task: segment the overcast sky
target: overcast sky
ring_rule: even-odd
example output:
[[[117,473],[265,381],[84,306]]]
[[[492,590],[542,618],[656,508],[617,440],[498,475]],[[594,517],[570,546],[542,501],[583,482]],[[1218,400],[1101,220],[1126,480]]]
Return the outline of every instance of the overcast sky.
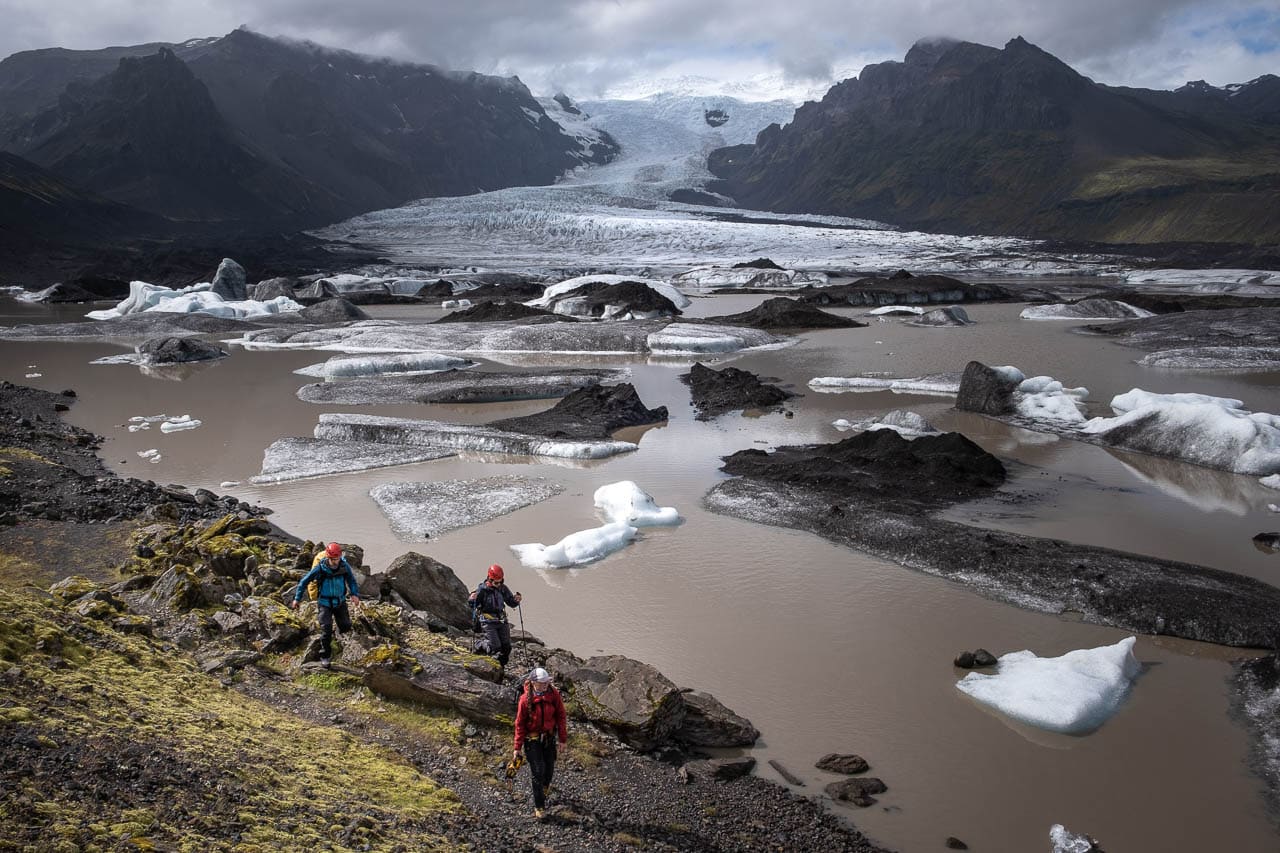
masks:
[[[519,76],[539,95],[561,89],[579,98],[649,87],[655,79],[691,75],[727,80],[771,77],[765,86],[787,87],[789,93],[824,90],[831,82],[855,74],[866,63],[900,58],[921,37],[950,36],[997,46],[1020,34],[1101,83],[1170,89],[1194,78],[1220,85],[1280,71],[1280,3],[1245,0],[713,0],[0,0],[0,57],[22,50],[55,46],[81,49],[221,35],[242,24],[265,34],[307,39],[329,46],[460,69]]]

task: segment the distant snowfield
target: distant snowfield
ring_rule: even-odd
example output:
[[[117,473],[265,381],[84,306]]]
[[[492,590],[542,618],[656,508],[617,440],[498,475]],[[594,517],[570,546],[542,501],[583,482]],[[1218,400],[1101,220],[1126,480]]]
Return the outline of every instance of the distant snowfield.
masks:
[[[368,213],[318,232],[319,236],[365,243],[399,263],[483,267],[544,272],[584,267],[665,274],[705,264],[729,264],[764,256],[790,268],[876,271],[894,269],[1021,274],[1060,274],[1080,271],[1115,272],[1117,268],[1097,258],[1068,258],[1041,252],[1033,242],[1009,238],[952,236],[899,231],[878,223],[832,216],[789,215],[673,202],[668,199],[675,190],[703,190],[712,177],[705,167],[706,154],[715,148],[754,141],[756,134],[771,123],[789,123],[795,106],[787,101],[747,102],[721,96],[657,95],[643,99],[583,102],[586,119],[567,113],[552,99],[542,101],[547,113],[571,133],[587,139],[593,128],[607,130],[622,147],[622,155],[611,165],[581,168],[554,186],[513,188],[463,197],[425,199],[396,208]],[[729,120],[715,129],[706,123],[705,110],[726,112]]]

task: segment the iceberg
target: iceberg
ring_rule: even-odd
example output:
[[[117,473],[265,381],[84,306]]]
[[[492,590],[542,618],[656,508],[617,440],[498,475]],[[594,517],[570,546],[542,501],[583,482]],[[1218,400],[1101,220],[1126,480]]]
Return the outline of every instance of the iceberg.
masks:
[[[1155,316],[1153,312],[1120,301],[1098,298],[1089,298],[1073,303],[1064,303],[1030,306],[1020,313],[1021,319],[1036,320],[1087,320],[1134,319]]]
[[[533,543],[511,545],[511,549],[525,566],[532,568],[564,568],[596,561],[620,549],[634,539],[638,529],[624,522],[614,522],[599,527],[573,533],[552,545]]]
[[[831,424],[840,431],[860,430],[867,431],[885,429],[893,430],[908,438],[921,435],[938,433],[936,429],[917,413],[904,410],[893,410],[880,417],[851,422],[846,419],[838,419]]]
[[[1062,824],[1055,824],[1051,827],[1049,835],[1050,841],[1053,846],[1051,853],[1102,853],[1099,847],[1087,836],[1074,833],[1068,830]]]
[[[609,523],[623,522],[635,527],[650,526],[670,526],[680,524],[682,520],[674,506],[658,508],[651,495],[641,489],[632,481],[621,481],[598,488],[594,494],[594,504]]]
[[[816,377],[808,382],[809,387],[820,393],[871,392],[887,390],[897,393],[911,393],[950,396],[955,396],[959,392],[960,374],[948,373],[909,378],[896,378],[869,376],[861,377]]]
[[[484,425],[467,425],[436,421],[339,413],[321,414],[314,432],[314,438],[340,442],[369,442],[382,445],[425,447],[463,451],[577,459],[599,459],[637,450],[638,444],[619,441],[569,441],[505,431]]]
[[[629,281],[638,281],[671,301],[679,310],[691,305],[690,299],[676,288],[665,282],[622,275],[603,274],[576,277],[548,286],[541,297],[524,303],[529,306],[553,310],[557,313],[571,313],[567,310],[561,310],[563,297],[580,287],[589,283],[598,282],[606,284],[618,284]]]
[[[160,425],[161,432],[167,433],[192,429],[202,426],[202,421],[193,418],[189,415],[183,415],[164,420]]]
[[[1015,409],[1018,414],[1035,421],[1050,421],[1065,424],[1083,424],[1085,420],[1080,404],[1088,397],[1088,389],[1083,387],[1067,388],[1059,381],[1047,376],[1038,376],[1025,379],[1016,387]],[[1017,370],[1015,368],[995,368],[999,371]]]
[[[1051,731],[1069,734],[1084,734],[1097,729],[1118,710],[1141,667],[1132,651],[1137,639],[1131,636],[1111,646],[1072,651],[1057,658],[1042,658],[1026,650],[1000,656],[996,674],[970,673],[957,683],[957,688],[978,701],[1017,721]]]
[[[1264,486],[1268,488],[1280,490],[1280,473],[1277,473],[1260,478],[1259,482]]]
[[[414,372],[434,372],[472,366],[476,363],[465,359],[433,352],[416,352],[407,354],[334,357],[323,363],[306,366],[293,372],[297,374],[328,379]]]
[[[96,320],[113,319],[136,313],[152,311],[171,313],[200,313],[228,319],[244,319],[300,311],[303,306],[283,295],[266,301],[246,300],[227,301],[219,294],[212,292],[213,283],[202,283],[179,289],[174,289],[133,280],[130,284],[130,294],[113,308],[88,312],[85,317]]]
[[[330,441],[304,437],[291,437],[275,441],[265,450],[261,473],[249,479],[251,484],[260,485],[423,462],[455,455],[454,451],[446,448],[411,446],[349,441]]]
[[[891,305],[887,305],[872,310],[866,313],[872,316],[895,315],[914,315],[919,316],[925,314],[925,309],[917,306]]]
[[[830,282],[827,274],[822,272],[752,267],[701,266],[679,273],[672,277],[672,283],[702,289],[742,288],[771,289],[783,289],[826,286]]]
[[[781,344],[781,340],[767,332],[748,328],[692,323],[671,323],[661,330],[648,335],[646,342],[651,354],[703,354],[726,353]]]
[[[448,531],[482,523],[545,500],[563,492],[564,486],[544,479],[515,476],[503,476],[477,479],[390,483],[377,486],[370,491],[370,496],[387,517],[395,534],[403,541],[418,542],[434,539]]]

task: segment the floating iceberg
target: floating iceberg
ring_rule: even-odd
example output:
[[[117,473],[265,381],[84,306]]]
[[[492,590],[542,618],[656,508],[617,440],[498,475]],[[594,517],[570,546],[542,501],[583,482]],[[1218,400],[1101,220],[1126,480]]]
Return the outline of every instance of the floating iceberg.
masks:
[[[737,288],[774,289],[788,289],[810,286],[819,287],[829,284],[828,274],[822,272],[754,267],[702,266],[679,273],[672,277],[672,282],[679,285],[703,289]]]
[[[291,437],[275,441],[265,450],[261,473],[249,479],[252,484],[259,485],[422,462],[455,455],[453,450],[435,447],[410,446],[350,441],[330,441],[304,437]]]
[[[404,541],[420,542],[436,538],[448,531],[485,522],[560,494],[564,489],[560,484],[539,478],[506,476],[478,479],[380,484],[369,492],[371,497],[387,517],[395,534]]]
[[[1095,843],[1086,836],[1073,833],[1060,824],[1055,824],[1050,829],[1049,838],[1053,846],[1051,853],[1102,853]]]
[[[831,424],[840,431],[860,430],[867,431],[885,429],[893,430],[906,437],[938,433],[936,429],[917,413],[904,410],[894,410],[881,417],[852,422],[846,419],[838,419]]]
[[[590,275],[573,278],[548,286],[541,297],[524,303],[529,306],[553,310],[557,313],[571,313],[567,310],[561,310],[562,298],[578,288],[590,283],[619,284],[630,281],[638,281],[671,301],[678,310],[688,307],[691,303],[690,299],[676,288],[664,282],[628,276],[608,274],[610,275]]]
[[[370,442],[383,445],[446,448],[453,450],[578,459],[599,459],[637,450],[637,444],[619,441],[569,441],[504,431],[489,426],[457,424],[435,421],[339,413],[321,414],[314,432],[315,438],[341,442]]]
[[[470,308],[473,304],[471,300],[467,299],[459,299],[455,300],[451,299],[442,301],[441,308],[449,310]]]
[[[872,310],[866,313],[873,316],[892,315],[914,315],[919,316],[924,314],[925,309],[917,306],[891,305],[887,305]]]
[[[632,481],[621,481],[598,488],[594,494],[594,503],[609,523],[624,522],[635,527],[648,526],[669,526],[679,524],[682,519],[674,507],[657,507],[652,496],[642,490]]]
[[[1077,302],[1030,306],[1020,313],[1021,319],[1036,320],[1095,320],[1144,318],[1154,316],[1153,312],[1120,301],[1098,298],[1089,298]]]
[[[152,463],[158,463],[162,457],[158,450],[158,449],[153,448],[137,452],[138,456],[147,460]]]
[[[1000,656],[996,674],[970,673],[957,683],[956,687],[976,700],[1018,721],[1051,731],[1069,734],[1083,734],[1097,729],[1118,710],[1141,666],[1132,653],[1136,638],[1129,637],[1111,646],[1073,651],[1056,658],[1041,658],[1029,651],[1020,651]]]
[[[1264,486],[1273,489],[1280,490],[1280,473],[1277,473],[1260,478],[1259,482]]]
[[[1017,387],[1015,397],[1015,411],[1024,417],[1039,421],[1051,421],[1066,424],[1083,424],[1085,420],[1080,404],[1088,398],[1088,389],[1083,387],[1067,388],[1059,381],[1047,376],[1036,376],[1021,381]],[[997,368],[997,370],[1008,370],[1017,368]]]
[[[510,547],[524,565],[533,568],[564,568],[596,561],[622,548],[636,537],[637,528],[624,522],[614,522],[599,527],[573,533],[552,545],[537,543],[517,544]]]
[[[246,319],[302,310],[303,306],[287,297],[281,296],[266,301],[246,300],[227,301],[219,294],[212,292],[213,283],[202,283],[179,289],[174,289],[133,280],[130,285],[130,294],[113,308],[87,312],[86,318],[98,320],[112,319],[131,314],[152,311],[171,313],[200,313],[230,319]]]
[[[960,375],[948,373],[909,378],[868,377],[817,377],[809,381],[808,386],[819,393],[870,392],[888,390],[898,393],[911,393],[952,396],[959,392]]]
[[[783,342],[778,338],[761,330],[738,327],[691,323],[671,323],[661,330],[647,335],[648,350],[655,355],[668,354],[707,354],[736,352],[741,350],[776,345]]]
[[[202,426],[202,421],[193,418],[189,415],[183,415],[164,420],[160,425],[161,432],[167,433],[192,429]]]
[[[414,372],[432,372],[471,366],[475,363],[465,359],[433,352],[417,352],[405,354],[334,357],[325,362],[301,368],[293,372],[299,375],[321,377],[328,379]]]

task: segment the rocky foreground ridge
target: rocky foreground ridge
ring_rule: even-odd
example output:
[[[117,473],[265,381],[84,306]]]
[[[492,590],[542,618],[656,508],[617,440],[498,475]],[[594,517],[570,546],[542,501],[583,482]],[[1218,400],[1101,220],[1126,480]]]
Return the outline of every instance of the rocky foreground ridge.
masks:
[[[56,419],[68,398],[6,384],[0,390],[0,452],[6,508],[0,523],[0,733],[7,745],[0,759],[1,842],[52,850],[136,848],[234,850],[374,849],[737,850],[811,849],[865,851],[877,849],[818,804],[751,775],[754,758],[709,758],[703,748],[751,745],[759,735],[752,725],[707,694],[680,688],[652,667],[620,656],[582,658],[523,636],[505,677],[490,657],[471,654],[464,586],[449,568],[422,554],[405,554],[382,573],[370,573],[357,544],[346,545],[366,600],[330,671],[319,667],[313,603],[293,612],[286,606],[316,547],[273,527],[263,510],[216,494],[111,477],[92,453],[97,439]],[[562,753],[548,815],[534,823],[524,775],[511,784],[504,777],[520,673],[542,664],[554,673],[570,708],[571,740]],[[42,579],[76,572],[44,589]],[[18,501],[39,492],[45,501]]]

